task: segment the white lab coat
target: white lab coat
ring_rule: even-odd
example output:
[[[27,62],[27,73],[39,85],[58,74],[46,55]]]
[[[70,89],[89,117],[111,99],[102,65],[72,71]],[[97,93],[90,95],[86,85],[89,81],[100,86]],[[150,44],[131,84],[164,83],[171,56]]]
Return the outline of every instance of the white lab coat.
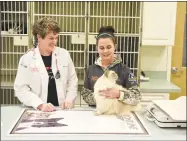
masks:
[[[39,105],[43,103],[47,103],[48,87],[48,83],[49,77],[41,56],[39,51],[38,47],[31,50],[21,57],[19,63],[18,69],[14,85],[15,94],[22,103],[27,106],[31,106],[36,109]],[[68,51],[64,49],[57,47],[56,47],[52,54],[52,63],[51,65],[54,76],[55,76],[58,67],[61,77],[58,79],[55,78],[59,105],[60,106],[65,100],[70,101],[74,101],[77,95],[78,81],[78,80],[74,66],[72,60]],[[57,61],[57,65],[56,67],[56,63]]]

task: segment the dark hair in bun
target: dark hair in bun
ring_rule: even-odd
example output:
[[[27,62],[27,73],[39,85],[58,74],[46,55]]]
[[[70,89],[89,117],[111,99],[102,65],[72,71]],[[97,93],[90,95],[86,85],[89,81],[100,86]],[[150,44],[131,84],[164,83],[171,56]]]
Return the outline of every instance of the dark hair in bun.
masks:
[[[98,40],[101,38],[111,38],[114,44],[116,44],[116,39],[114,33],[115,31],[113,27],[111,26],[104,26],[100,28],[99,31],[99,32],[96,38],[97,42],[95,43],[98,44]]]
[[[113,27],[111,26],[104,26],[106,27],[101,27],[99,30],[99,34],[102,33],[109,33],[114,34],[115,31]]]

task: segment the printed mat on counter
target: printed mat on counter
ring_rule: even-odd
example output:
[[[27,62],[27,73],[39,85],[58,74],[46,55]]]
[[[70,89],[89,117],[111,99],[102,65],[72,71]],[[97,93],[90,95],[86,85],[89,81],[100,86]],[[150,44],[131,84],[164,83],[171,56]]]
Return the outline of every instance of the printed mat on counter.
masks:
[[[25,109],[23,113],[20,116],[20,117],[11,131],[10,134],[65,134],[140,134],[147,135],[148,133],[144,126],[143,125],[134,112],[122,116],[108,115],[104,115],[96,116],[94,115],[92,110],[59,110],[52,112],[44,112],[33,110]]]

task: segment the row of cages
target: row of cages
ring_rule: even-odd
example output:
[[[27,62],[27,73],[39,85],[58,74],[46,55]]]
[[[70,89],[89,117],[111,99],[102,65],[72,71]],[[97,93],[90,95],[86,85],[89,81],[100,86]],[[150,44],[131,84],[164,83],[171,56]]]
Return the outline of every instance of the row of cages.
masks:
[[[1,22],[2,30],[4,34],[27,34],[28,32],[27,28],[30,27],[28,21],[28,14],[32,20],[30,23],[31,24],[40,18],[45,16],[53,18],[58,22],[61,28],[62,33],[76,32],[80,32],[97,33],[99,28],[104,25],[111,25],[116,29],[116,33],[129,34],[139,34],[140,24],[141,26],[141,20],[142,2],[1,2]]]
[[[75,66],[76,70],[79,80],[83,80],[84,78],[84,71],[89,65],[93,64],[98,57],[99,57],[97,52],[96,49],[96,45],[94,44],[89,44],[89,48],[88,46],[87,48],[85,44],[72,44],[71,41],[72,40],[70,35],[60,35],[59,38],[57,45],[59,47],[64,48],[68,50]],[[1,59],[1,81],[9,83],[14,81],[20,57],[29,49],[28,46],[22,46],[14,45],[16,39],[13,39],[16,37],[2,37],[2,44],[3,48],[1,50],[0,61]],[[127,65],[132,71],[134,73],[137,75],[138,68],[139,50],[138,46],[139,40],[139,38],[135,37],[124,37],[118,36],[117,40],[118,44],[117,42],[116,54],[120,54],[123,63]]]
[[[6,88],[0,89],[0,104],[3,105],[22,105],[22,104],[19,100],[15,95],[14,93],[14,89],[9,87],[4,87]],[[79,90],[78,90],[76,99],[74,104],[76,105],[74,106],[80,107],[85,106],[83,107],[88,106],[84,101],[82,98],[82,95],[81,97],[80,92],[82,87],[79,87]]]

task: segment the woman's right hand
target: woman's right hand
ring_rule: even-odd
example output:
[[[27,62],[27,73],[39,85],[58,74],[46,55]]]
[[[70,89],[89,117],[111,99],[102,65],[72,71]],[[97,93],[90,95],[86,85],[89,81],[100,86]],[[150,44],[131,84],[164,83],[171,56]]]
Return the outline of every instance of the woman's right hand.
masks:
[[[40,104],[37,108],[39,110],[43,112],[51,112],[56,110],[56,108],[53,104],[49,103],[42,103],[44,104]]]
[[[111,98],[112,99],[117,98],[117,100],[120,96],[120,91],[116,88],[106,88],[108,89],[101,90],[98,92],[107,98]]]

